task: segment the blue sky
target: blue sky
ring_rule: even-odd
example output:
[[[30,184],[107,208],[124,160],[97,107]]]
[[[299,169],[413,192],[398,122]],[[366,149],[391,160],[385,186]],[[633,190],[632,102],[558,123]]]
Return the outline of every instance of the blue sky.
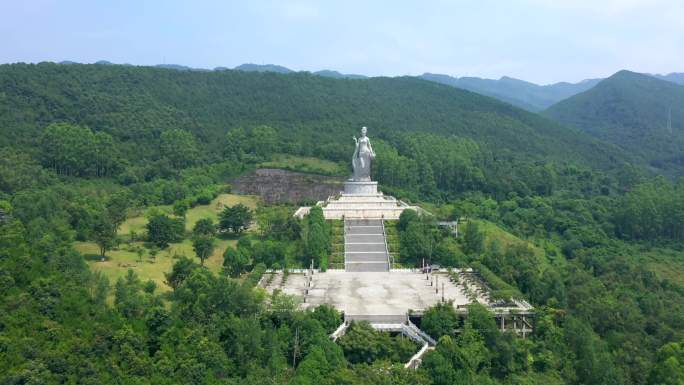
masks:
[[[654,73],[684,72],[684,0],[568,0],[360,1],[255,1],[35,0],[0,0],[0,63],[72,60],[82,62],[102,60],[143,65],[172,63],[204,68],[231,67],[244,63],[275,63],[297,70],[335,69],[342,72],[372,75],[414,75],[428,72],[494,78],[506,75],[544,84],[559,81],[577,81],[585,78],[604,77],[622,69]]]

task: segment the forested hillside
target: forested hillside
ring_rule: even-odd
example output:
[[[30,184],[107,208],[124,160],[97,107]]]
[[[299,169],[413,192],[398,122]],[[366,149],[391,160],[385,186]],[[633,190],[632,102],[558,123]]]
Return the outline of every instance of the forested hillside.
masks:
[[[590,90],[560,102],[546,110],[543,114],[564,124],[579,128],[601,139],[614,144],[632,154],[640,161],[654,168],[659,172],[679,176],[684,175],[684,86],[649,76],[626,71],[620,71]]]
[[[100,134],[99,141],[110,141],[117,155],[107,159],[121,164],[109,167],[111,172],[124,170],[124,164],[143,167],[143,173],[158,173],[164,131],[179,129],[190,134],[202,150],[192,155],[193,161],[211,161],[222,158],[226,149],[226,133],[232,129],[268,125],[278,137],[249,137],[253,144],[263,140],[263,150],[319,157],[347,163],[349,150],[344,146],[362,125],[370,127],[371,135],[397,149],[397,157],[386,160],[403,165],[392,170],[385,166],[377,169],[393,173],[393,185],[415,185],[411,171],[419,165],[407,161],[449,153],[450,162],[458,162],[448,169],[435,166],[433,173],[460,173],[456,175],[436,176],[435,187],[429,180],[425,190],[435,192],[446,183],[450,187],[441,191],[477,188],[500,193],[516,190],[525,195],[534,189],[552,189],[552,180],[541,176],[551,167],[559,170],[568,165],[606,170],[614,169],[624,163],[626,156],[589,138],[534,115],[487,97],[413,78],[376,78],[365,80],[330,79],[301,73],[288,75],[236,71],[206,72],[179,72],[155,68],[93,65],[58,65],[46,63],[38,65],[6,65],[0,67],[0,119],[1,145],[19,147],[38,158],[50,151],[39,146],[43,132],[50,123],[61,122],[80,125]],[[425,146],[411,145],[415,140],[454,147],[449,151],[435,151]],[[238,129],[232,135],[244,135]],[[42,140],[45,147],[54,146]]]
[[[102,65],[43,65],[0,65],[0,382],[11,384],[414,384],[418,385],[487,384],[681,384],[684,379],[684,182],[651,175],[630,153],[545,118],[474,93],[413,78],[334,79],[302,73],[284,74],[236,71],[192,72],[157,68]],[[255,286],[267,268],[326,266],[343,228],[325,221],[320,208],[300,221],[291,216],[298,205],[274,205],[230,193],[230,181],[263,166],[339,175],[348,170],[353,136],[365,124],[377,155],[372,171],[383,191],[424,207],[435,215],[407,215],[389,226],[391,247],[399,251],[396,262],[409,268],[423,261],[449,267],[474,267],[502,301],[520,295],[536,307],[536,332],[526,340],[501,332],[485,308],[472,305],[469,318],[461,323],[449,305],[428,309],[424,328],[440,341],[418,370],[402,368],[416,346],[357,324],[338,345],[327,337],[340,323],[340,314],[326,306],[302,312],[295,298],[279,293],[271,296]],[[459,238],[437,228],[437,220],[462,220]]]
[[[180,128],[191,131],[201,140],[211,143],[231,128],[246,125],[270,124],[295,136],[301,152],[313,152],[321,138],[336,139],[346,138],[362,124],[370,126],[374,136],[390,137],[394,133],[420,131],[467,137],[510,152],[525,151],[528,156],[554,156],[586,160],[594,158],[590,140],[562,129],[557,125],[494,100],[467,92],[410,78],[376,78],[365,81],[342,81],[322,78],[301,73],[284,76],[273,73],[226,71],[207,73],[169,71],[157,68],[90,65],[57,65],[45,63],[38,65],[5,65],[0,68],[0,85],[2,89],[2,128],[4,144],[11,144],[13,138],[33,139],[49,122],[62,121],[84,125],[96,131],[105,131],[121,141],[144,142],[163,129]]]

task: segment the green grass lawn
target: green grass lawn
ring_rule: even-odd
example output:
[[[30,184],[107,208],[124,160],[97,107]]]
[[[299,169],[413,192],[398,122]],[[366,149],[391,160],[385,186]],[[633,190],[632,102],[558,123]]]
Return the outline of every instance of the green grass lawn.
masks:
[[[197,221],[203,218],[211,218],[216,223],[218,220],[218,214],[227,206],[232,206],[241,203],[254,210],[257,205],[257,197],[249,195],[239,195],[238,194],[221,194],[207,205],[199,205],[188,210],[186,214],[186,230],[191,231]],[[127,219],[120,227],[118,234],[124,236],[129,235],[132,229],[139,235],[145,232],[148,220],[142,212],[141,214]],[[166,205],[152,207],[164,213],[171,214],[172,210],[171,206]]]
[[[666,279],[680,285],[684,285],[684,274],[680,273],[684,270],[684,252],[669,249],[655,248],[655,249],[639,252],[643,255],[642,260],[648,269],[652,271],[661,279]]]
[[[100,261],[98,246],[92,242],[78,242],[74,244],[75,248],[86,256],[87,261],[93,270],[101,271],[113,283],[120,277],[124,277],[129,269],[135,271],[142,280],[154,280],[160,292],[171,290],[164,282],[164,274],[170,271],[177,258],[184,256],[195,259],[199,263],[192,248],[192,241],[188,238],[181,242],[170,244],[168,248],[160,251],[153,259],[146,248],[141,262],[134,249],[135,245],[144,247],[143,242],[122,243],[117,250],[107,251],[107,258],[104,262]],[[253,209],[257,206],[257,197],[231,194],[221,194],[208,205],[200,205],[189,210],[186,214],[186,230],[191,231],[196,222],[200,219],[209,217],[217,222],[219,212],[226,206],[231,206],[241,203]],[[213,272],[220,272],[223,264],[223,254],[227,247],[235,247],[237,240],[217,238],[215,251],[205,262],[205,266]],[[119,231],[119,235],[125,236],[129,235],[131,230],[140,235],[144,234],[147,219],[143,214],[128,219],[123,223]],[[171,206],[155,206],[158,210],[169,213]]]
[[[170,244],[168,248],[160,251],[153,259],[147,249],[140,262],[137,254],[133,251],[129,251],[129,244],[122,244],[119,249],[107,252],[107,258],[104,262],[100,261],[98,245],[91,242],[77,242],[73,245],[77,250],[84,254],[91,269],[102,272],[109,279],[112,284],[120,277],[124,277],[131,268],[143,281],[152,280],[157,284],[158,290],[162,292],[171,290],[165,283],[164,274],[170,271],[177,258],[185,256],[200,262],[193,251],[191,240],[187,239],[182,242]],[[217,239],[215,251],[205,262],[205,266],[210,270],[217,273],[221,271],[223,260],[223,254],[227,247],[235,247],[236,240]],[[143,246],[141,242],[135,242],[130,244]]]
[[[541,266],[547,265],[548,261],[546,257],[546,253],[543,248],[537,246],[510,233],[493,223],[485,220],[472,220],[477,223],[479,228],[485,235],[485,243],[488,247],[495,240],[499,242],[501,249],[505,251],[509,247],[516,245],[526,245],[531,249],[538,260]],[[459,223],[459,229],[462,230],[466,228],[466,222]]]
[[[348,174],[349,170],[340,164],[335,162],[316,158],[282,154],[276,154],[271,161],[260,163],[259,168],[277,168],[295,171],[333,176],[344,176]]]
[[[257,203],[257,197],[247,195],[221,194],[208,205],[203,205],[197,206],[189,210],[186,214],[186,230],[191,231],[197,221],[203,218],[211,218],[215,223],[218,222],[218,214],[222,211],[224,207],[229,207],[240,203],[248,207],[253,210],[256,209]]]
[[[120,235],[129,235],[133,230],[136,234],[140,234],[145,231],[145,227],[148,221],[144,215],[140,215],[135,217],[129,218],[120,226],[118,233]]]

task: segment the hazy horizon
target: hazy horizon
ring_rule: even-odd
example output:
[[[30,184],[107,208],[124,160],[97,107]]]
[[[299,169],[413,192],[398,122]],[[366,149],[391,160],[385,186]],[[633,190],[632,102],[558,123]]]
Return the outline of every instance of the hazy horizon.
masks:
[[[196,68],[234,67],[245,63],[281,65],[296,71],[336,70],[342,73],[376,76],[418,75],[427,72],[459,77],[468,76],[496,79],[506,76],[542,84],[607,77],[622,69],[655,74],[682,72],[680,55],[684,50],[684,26],[677,18],[684,13],[684,3],[668,0],[609,0],[597,5],[588,0],[561,3],[550,0],[522,0],[499,4],[491,0],[479,3],[436,1],[418,4],[409,2],[347,2],[343,4],[306,1],[241,3],[214,1],[186,3],[179,1],[140,4],[130,0],[107,4],[76,0],[65,2],[54,0],[0,4],[0,33],[8,38],[0,47],[0,63],[55,61],[95,62],[100,60],[137,65],[175,64]]]

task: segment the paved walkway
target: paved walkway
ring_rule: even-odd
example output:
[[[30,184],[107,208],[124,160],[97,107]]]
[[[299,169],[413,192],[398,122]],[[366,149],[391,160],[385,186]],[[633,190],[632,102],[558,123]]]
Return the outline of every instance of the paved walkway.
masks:
[[[389,270],[388,257],[385,240],[384,228],[382,220],[378,219],[349,219],[344,222],[345,230],[345,270],[349,272],[385,272]]]

